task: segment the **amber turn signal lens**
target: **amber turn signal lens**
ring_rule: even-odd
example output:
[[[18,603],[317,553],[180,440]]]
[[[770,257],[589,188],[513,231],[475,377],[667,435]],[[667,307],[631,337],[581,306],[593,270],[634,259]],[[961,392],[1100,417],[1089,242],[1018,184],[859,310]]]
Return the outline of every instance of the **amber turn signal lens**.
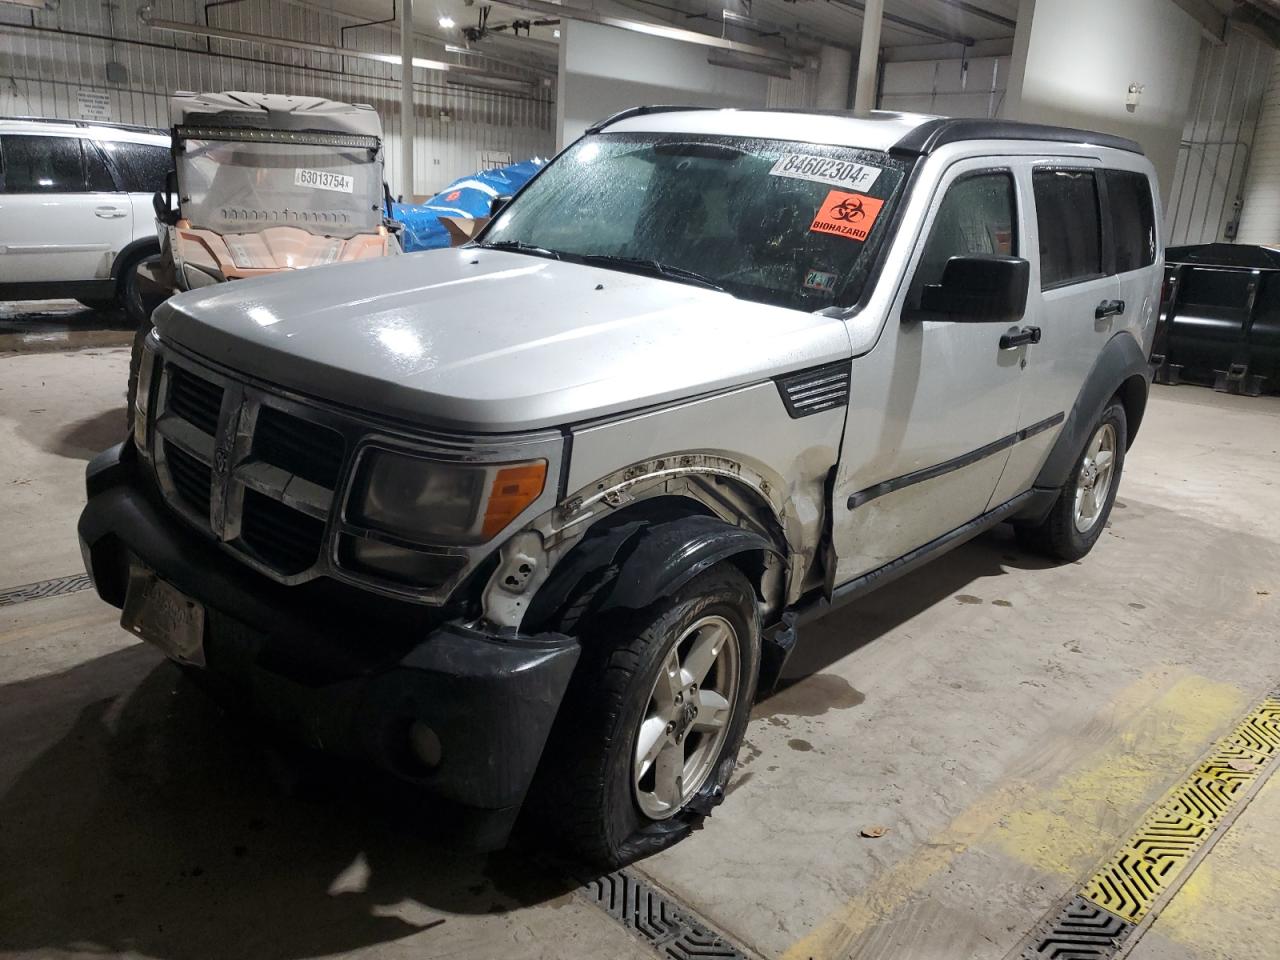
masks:
[[[496,535],[508,525],[541,494],[545,483],[547,466],[544,460],[536,463],[500,468],[495,475],[488,500],[483,525],[483,535],[486,540]]]

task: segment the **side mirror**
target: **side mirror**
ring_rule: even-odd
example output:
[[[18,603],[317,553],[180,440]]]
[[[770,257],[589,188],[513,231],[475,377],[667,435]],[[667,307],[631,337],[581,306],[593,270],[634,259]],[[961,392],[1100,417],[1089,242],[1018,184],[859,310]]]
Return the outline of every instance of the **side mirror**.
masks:
[[[157,220],[162,223],[171,226],[177,223],[179,217],[178,212],[174,207],[174,199],[178,191],[176,171],[171,169],[166,175],[165,188],[155,193],[152,199],[154,212]]]
[[[497,216],[501,211],[513,198],[510,194],[492,198],[489,207],[489,218],[491,219]]]
[[[1026,309],[1030,273],[1028,260],[1010,256],[956,256],[947,261],[940,283],[922,287],[919,313],[959,322],[988,322],[1013,323],[1022,319]]]

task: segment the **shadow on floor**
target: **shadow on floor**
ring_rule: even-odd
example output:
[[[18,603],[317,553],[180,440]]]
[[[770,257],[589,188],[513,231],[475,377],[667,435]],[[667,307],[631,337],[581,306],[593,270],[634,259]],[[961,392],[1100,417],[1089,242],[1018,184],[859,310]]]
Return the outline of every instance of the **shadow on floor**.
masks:
[[[960,601],[1000,601],[998,582],[982,582],[1003,576],[1007,569],[1047,569],[1055,563],[1019,547],[1011,527],[1002,525],[870,594],[803,627],[800,641],[788,662],[777,696],[784,694],[788,686],[822,670],[887,633],[932,606],[965,589],[982,592],[982,598],[962,593]]]
[[[400,793],[395,785],[328,764],[325,773],[304,772],[260,745],[257,737],[230,722],[170,664],[138,644],[59,673],[0,687],[0,893],[0,952],[89,949],[195,960],[234,957],[297,958],[333,954],[408,937],[443,922],[440,913],[490,914],[566,896],[570,888],[517,854],[469,855],[447,852],[431,839],[432,811],[420,795]]]
[[[67,425],[52,434],[43,434],[29,438],[38,446],[53,454],[68,458],[88,461],[99,452],[122,441],[126,435],[126,408],[122,405]],[[20,430],[25,436],[26,430]]]

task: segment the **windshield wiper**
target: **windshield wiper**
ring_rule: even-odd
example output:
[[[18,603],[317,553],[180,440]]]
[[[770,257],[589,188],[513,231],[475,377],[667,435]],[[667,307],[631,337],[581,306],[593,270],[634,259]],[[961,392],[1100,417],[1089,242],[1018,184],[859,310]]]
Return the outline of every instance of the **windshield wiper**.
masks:
[[[519,240],[509,239],[477,244],[480,248],[506,250],[547,257],[557,260],[562,259],[561,254],[553,250]]]
[[[588,254],[577,257],[582,263],[617,266],[626,269],[636,269],[670,279],[693,284],[720,292],[727,292],[723,286],[710,278],[696,272],[681,267],[663,263],[655,259],[603,254]]]

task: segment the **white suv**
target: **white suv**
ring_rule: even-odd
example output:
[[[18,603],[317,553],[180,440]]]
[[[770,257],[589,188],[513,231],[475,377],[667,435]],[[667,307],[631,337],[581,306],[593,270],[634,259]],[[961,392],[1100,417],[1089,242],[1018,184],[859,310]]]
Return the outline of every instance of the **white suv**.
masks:
[[[134,290],[137,265],[159,251],[151,198],[161,188],[172,165],[169,134],[149,128],[46,119],[0,119],[0,300],[74,298],[96,309],[128,300]]]

